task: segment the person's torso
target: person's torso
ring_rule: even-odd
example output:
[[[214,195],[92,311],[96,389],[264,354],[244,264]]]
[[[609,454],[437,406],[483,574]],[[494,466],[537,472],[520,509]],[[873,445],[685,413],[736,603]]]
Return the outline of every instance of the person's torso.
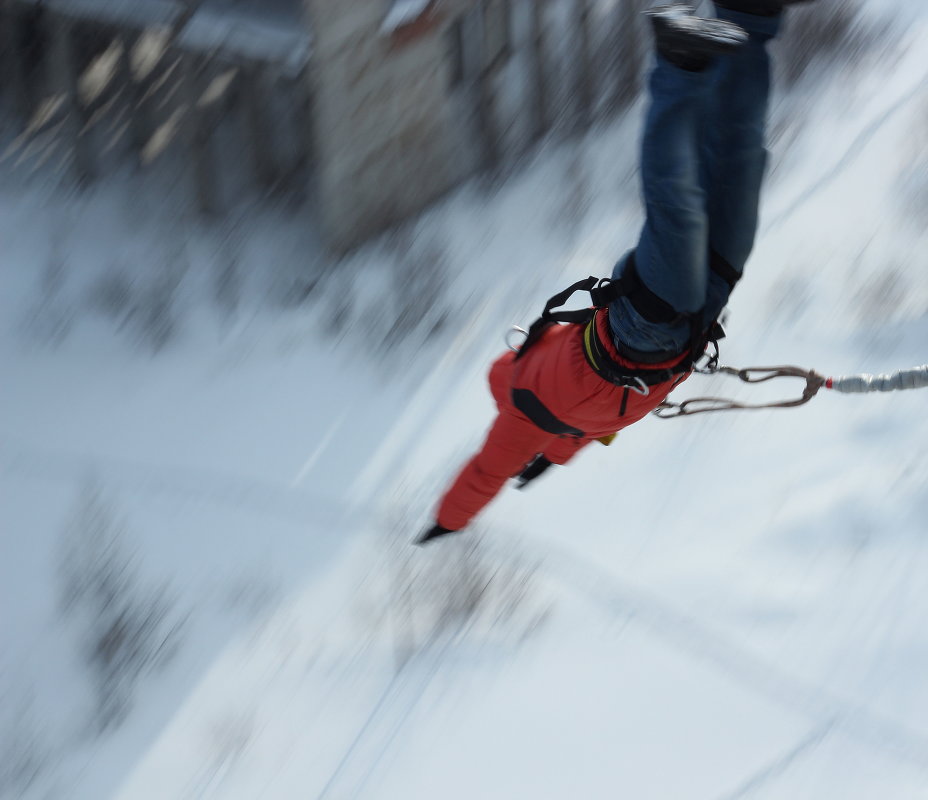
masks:
[[[621,429],[641,419],[657,407],[689,373],[684,373],[648,389],[646,396],[634,388],[616,386],[595,372],[585,356],[583,336],[585,326],[581,324],[552,325],[534,345],[516,362],[513,377],[513,388],[529,389],[555,417],[593,437],[603,436]],[[606,311],[599,311],[595,322],[601,343],[615,362],[634,370],[641,367],[620,357],[612,344]],[[672,363],[645,366],[655,368],[672,367]]]

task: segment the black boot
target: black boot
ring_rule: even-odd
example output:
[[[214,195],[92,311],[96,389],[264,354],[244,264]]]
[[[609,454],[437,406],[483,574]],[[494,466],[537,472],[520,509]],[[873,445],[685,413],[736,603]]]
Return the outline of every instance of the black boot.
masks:
[[[812,0],[715,0],[715,5],[720,8],[761,16],[777,16],[785,6],[808,2]]]
[[[436,538],[456,532],[445,528],[437,524],[435,524],[430,528],[419,536],[414,542],[416,545],[422,545]]]
[[[544,455],[538,454],[516,477],[517,484],[516,488],[523,489],[528,483],[536,478],[549,468],[553,464]]]
[[[693,7],[681,4],[649,8],[645,13],[651,18],[658,53],[669,62],[683,69],[697,71],[705,68],[715,56],[736,51],[748,41],[748,34],[736,24],[722,20],[702,18],[693,15]]]

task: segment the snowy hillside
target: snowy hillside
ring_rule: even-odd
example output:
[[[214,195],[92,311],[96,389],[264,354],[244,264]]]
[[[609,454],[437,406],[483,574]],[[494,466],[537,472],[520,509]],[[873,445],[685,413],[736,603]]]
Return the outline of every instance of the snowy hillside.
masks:
[[[470,534],[424,549],[410,547],[444,485],[482,438],[493,411],[484,376],[509,324],[527,324],[548,296],[579,276],[608,273],[640,225],[634,154],[641,109],[583,139],[550,146],[501,188],[466,187],[410,227],[325,270],[290,211],[246,208],[237,240],[178,221],[128,181],[64,196],[53,183],[7,175],[0,191],[0,471],[0,798],[17,798],[609,798],[928,799],[928,396],[922,391],[876,396],[821,395],[800,409],[644,421],[521,492],[505,491]],[[925,363],[928,337],[928,16],[919,6],[886,1],[867,12],[893,27],[852,65],[817,65],[777,104],[759,243],[733,301],[722,360],[733,365],[794,363],[830,374],[882,372]],[[754,399],[758,391],[723,377],[694,377],[678,392]]]

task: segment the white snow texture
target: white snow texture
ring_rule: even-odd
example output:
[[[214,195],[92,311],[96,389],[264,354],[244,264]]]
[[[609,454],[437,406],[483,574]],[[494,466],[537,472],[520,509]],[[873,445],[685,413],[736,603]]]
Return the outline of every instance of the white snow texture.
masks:
[[[382,348],[384,317],[397,305],[396,248],[387,237],[341,262],[290,307],[268,300],[283,275],[317,276],[300,220],[284,210],[253,209],[240,225],[240,296],[211,303],[217,235],[144,204],[130,177],[68,195],[38,180],[0,184],[0,475],[0,797],[13,799],[492,798],[856,800],[928,798],[928,420],[925,390],[848,396],[824,391],[801,409],[719,414],[672,421],[649,418],[519,492],[506,489],[469,532],[421,549],[408,543],[426,525],[442,488],[481,441],[493,411],[484,375],[510,323],[528,324],[548,296],[579,277],[605,273],[634,239],[641,221],[634,153],[643,110],[641,106],[583,138],[552,145],[496,192],[466,186],[414,223],[412,253],[441,252],[445,273],[431,309],[447,313],[423,342],[401,337]],[[928,337],[928,238],[925,211],[908,193],[918,176],[928,186],[928,17],[921,6],[887,2],[869,8],[898,24],[880,53],[849,71],[820,65],[790,93],[777,95],[771,165],[755,250],[733,299],[722,359],[729,364],[797,364],[829,375],[880,374],[925,363]],[[752,403],[769,392],[722,377],[693,377],[673,397],[713,394]],[[187,264],[168,308],[141,293],[179,257]],[[567,223],[564,204],[575,189],[591,201]]]

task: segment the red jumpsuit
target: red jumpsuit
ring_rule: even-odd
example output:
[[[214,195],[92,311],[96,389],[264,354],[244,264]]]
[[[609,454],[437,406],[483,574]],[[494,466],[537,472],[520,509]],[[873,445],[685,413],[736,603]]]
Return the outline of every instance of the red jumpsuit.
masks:
[[[614,433],[643,418],[660,404],[674,387],[688,376],[686,372],[650,388],[647,396],[606,381],[592,369],[584,353],[583,334],[585,326],[580,324],[552,325],[518,362],[513,352],[506,352],[493,363],[489,375],[490,388],[498,407],[498,414],[480,451],[467,463],[441,501],[437,514],[437,524],[452,531],[461,529],[494,498],[508,479],[516,475],[539,453],[555,464],[565,464],[584,446],[594,440]],[[577,429],[582,435],[557,435],[542,430],[514,405],[511,394],[514,389],[529,389],[559,421]],[[685,353],[671,361],[650,365],[635,364],[619,356],[612,344],[607,312],[600,310],[595,321],[600,341],[614,361],[633,369],[673,367],[685,357]]]

